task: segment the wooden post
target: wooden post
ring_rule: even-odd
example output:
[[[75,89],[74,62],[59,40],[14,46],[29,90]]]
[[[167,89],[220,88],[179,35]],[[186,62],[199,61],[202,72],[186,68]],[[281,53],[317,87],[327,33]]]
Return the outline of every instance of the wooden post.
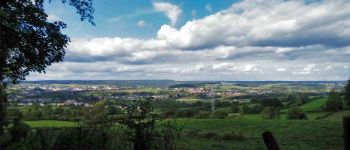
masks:
[[[343,123],[344,133],[343,137],[344,141],[344,150],[350,150],[350,116],[344,116],[343,119]]]
[[[262,137],[263,135],[264,142],[268,150],[280,150],[279,147],[279,146],[276,141],[272,133],[273,132],[268,131],[264,131],[266,132],[263,132]]]
[[[102,149],[107,149],[107,133],[104,131],[102,131]]]

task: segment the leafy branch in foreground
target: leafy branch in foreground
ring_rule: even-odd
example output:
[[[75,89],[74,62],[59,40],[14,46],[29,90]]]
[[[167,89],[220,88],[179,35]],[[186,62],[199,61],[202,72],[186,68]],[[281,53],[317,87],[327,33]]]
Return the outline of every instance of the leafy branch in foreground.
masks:
[[[70,41],[69,37],[61,32],[62,29],[66,28],[66,24],[61,21],[50,22],[47,18],[49,17],[44,10],[44,0],[1,0],[0,3],[0,135],[4,134],[4,128],[7,124],[6,115],[7,97],[5,91],[6,85],[9,83],[16,83],[20,80],[24,80],[27,75],[31,72],[45,72],[45,68],[53,63],[59,62],[63,60],[68,42]],[[61,0],[62,3],[69,2],[69,5],[75,7],[82,20],[87,20],[94,26],[93,17],[94,10],[92,6],[92,0]]]

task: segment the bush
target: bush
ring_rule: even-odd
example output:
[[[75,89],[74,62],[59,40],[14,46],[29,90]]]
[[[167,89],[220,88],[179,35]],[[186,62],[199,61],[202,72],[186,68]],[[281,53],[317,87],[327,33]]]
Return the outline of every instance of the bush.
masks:
[[[260,105],[256,105],[252,107],[250,107],[247,105],[243,105],[242,108],[242,113],[245,114],[255,114],[260,113],[263,109],[264,108]]]
[[[325,104],[325,108],[323,108],[327,111],[331,111],[335,112],[339,111],[343,109],[341,98],[339,93],[334,90],[332,90],[329,95],[328,99]]]
[[[225,133],[222,135],[221,136],[221,140],[232,141],[242,141],[246,140],[246,138],[243,134],[239,133],[238,134],[233,132],[229,133]]]
[[[272,107],[271,107],[267,106],[269,107],[264,107],[264,108],[261,113],[262,117],[262,118],[267,119],[272,119],[279,118],[280,113],[279,110],[279,109]]]
[[[276,107],[274,108],[278,107],[282,107],[283,105],[280,100],[276,98],[271,98],[273,99],[267,99],[261,100],[261,105],[264,107]]]
[[[210,118],[217,119],[225,119],[228,115],[229,114],[225,112],[221,112],[218,111],[214,112],[210,114]]]
[[[243,134],[239,133],[231,132],[226,132],[222,134],[221,133],[220,131],[213,131],[207,130],[200,132],[197,130],[190,130],[185,132],[186,136],[191,137],[195,137],[209,139],[219,140],[232,141],[242,141],[246,140],[246,138]]]
[[[194,117],[200,119],[209,118],[209,117],[211,114],[211,112],[207,111],[198,111]]]
[[[243,105],[242,108],[242,114],[248,114],[250,111],[250,107],[246,105]]]
[[[188,130],[183,132],[183,134],[187,137],[197,137],[199,135],[200,131],[197,129],[193,129],[195,130]]]
[[[216,139],[218,137],[218,133],[213,131],[203,131],[205,132],[201,132],[199,135],[200,138],[212,139]]]
[[[170,118],[175,117],[176,113],[176,110],[174,109],[168,109],[170,110],[165,111],[163,115],[165,118]]]
[[[190,109],[185,109],[183,110],[178,110],[176,113],[176,117],[181,118],[189,117],[193,117],[194,116],[196,112],[194,110]]]
[[[293,107],[289,109],[287,113],[287,119],[296,120],[302,120],[307,119],[307,117],[305,113],[304,114],[303,110],[297,107]]]
[[[231,108],[231,112],[234,113],[238,113],[239,111],[240,110],[238,105],[237,104],[233,104],[229,107]]]

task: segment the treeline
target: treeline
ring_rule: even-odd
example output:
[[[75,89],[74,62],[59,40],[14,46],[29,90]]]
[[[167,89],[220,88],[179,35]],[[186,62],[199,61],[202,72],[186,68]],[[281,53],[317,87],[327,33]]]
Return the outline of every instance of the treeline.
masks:
[[[23,114],[19,111],[15,111],[9,115],[12,125],[6,128],[4,138],[0,142],[0,149],[58,149],[56,150],[64,149],[131,149],[138,150],[161,149],[175,149],[176,144],[176,140],[179,136],[181,130],[175,126],[175,124],[167,121],[163,121],[159,115],[153,113],[152,98],[144,100],[125,102],[120,109],[120,111],[111,113],[107,107],[110,106],[106,101],[97,103],[93,107],[84,109],[77,127],[67,128],[36,128],[32,129],[22,121]]]

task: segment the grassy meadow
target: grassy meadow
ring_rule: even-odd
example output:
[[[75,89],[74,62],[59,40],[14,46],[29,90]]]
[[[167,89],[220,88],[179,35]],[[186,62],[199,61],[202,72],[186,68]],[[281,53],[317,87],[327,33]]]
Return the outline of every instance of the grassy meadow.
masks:
[[[297,150],[304,149],[313,150],[328,149],[333,150],[342,149],[343,143],[342,132],[343,134],[342,116],[350,114],[350,111],[330,112],[322,112],[320,111],[327,98],[319,98],[311,101],[300,106],[306,113],[308,120],[286,120],[286,112],[288,109],[281,111],[281,115],[279,119],[262,119],[261,114],[250,114],[230,113],[228,118],[224,119],[192,119],[187,118],[177,119],[167,119],[166,121],[174,122],[181,131],[180,137],[177,141],[177,148],[186,150],[199,149],[209,150],[216,149],[266,149],[261,134],[265,131],[270,130],[274,135],[282,150]],[[26,121],[26,123],[32,127],[73,127],[78,125],[75,122],[48,120],[41,120],[39,121]],[[180,101],[192,103],[199,100],[197,99],[180,99]],[[230,111],[229,107],[218,108],[217,111]]]
[[[282,149],[287,150],[308,149],[312,150],[325,149],[342,149],[343,144],[342,133],[342,122],[338,120],[282,120],[284,119],[267,120],[255,118],[247,115],[247,118],[229,119],[175,119],[170,121],[175,123],[182,131],[179,140],[177,141],[178,149],[258,149],[266,149],[261,135],[263,132],[268,130],[273,132],[277,141]],[[72,127],[77,125],[73,122],[46,120],[40,121],[27,121],[26,123],[33,127]]]
[[[72,127],[77,126],[77,123],[73,122],[66,121],[50,120],[40,120],[36,121],[25,121],[25,123],[32,127],[36,128],[37,127]]]

